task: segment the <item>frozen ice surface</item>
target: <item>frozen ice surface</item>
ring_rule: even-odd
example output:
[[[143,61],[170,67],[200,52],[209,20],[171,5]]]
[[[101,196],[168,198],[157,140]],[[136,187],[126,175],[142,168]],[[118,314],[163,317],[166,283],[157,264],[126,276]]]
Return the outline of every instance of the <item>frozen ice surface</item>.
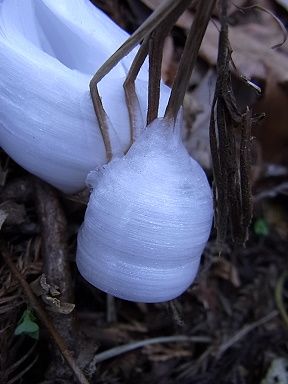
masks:
[[[202,252],[210,233],[212,218],[212,202],[211,191],[204,171],[188,154],[181,141],[179,132],[180,118],[175,129],[164,120],[159,119],[153,122],[132,146],[125,157],[116,159],[98,171],[89,174],[88,182],[93,188],[83,224],[78,236],[77,264],[81,274],[92,284],[106,292],[124,299],[142,302],[158,302],[170,300],[180,295],[193,281],[197,272]]]
[[[84,188],[88,172],[106,163],[106,155],[102,138],[92,104],[89,91],[89,83],[93,74],[126,39],[128,35],[105,15],[87,0],[74,0],[72,8],[69,0],[54,1],[46,0],[3,0],[0,4],[0,146],[18,163],[29,171],[67,193],[76,192]],[[111,122],[110,135],[113,151],[117,153],[127,150],[130,142],[130,127],[123,86],[123,81],[136,51],[134,51],[119,63],[98,85],[105,109]],[[145,65],[136,86],[143,113],[142,119],[144,124],[147,105],[147,67]],[[162,90],[163,101],[160,108],[162,114],[169,92],[163,85]]]

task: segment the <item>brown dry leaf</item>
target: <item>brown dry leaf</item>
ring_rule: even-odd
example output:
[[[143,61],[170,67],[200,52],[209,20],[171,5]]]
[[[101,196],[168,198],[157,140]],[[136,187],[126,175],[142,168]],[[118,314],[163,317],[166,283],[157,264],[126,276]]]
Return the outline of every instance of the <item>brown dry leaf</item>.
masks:
[[[288,159],[288,131],[287,127],[288,115],[288,110],[287,106],[288,100],[288,86],[285,94],[285,84],[277,81],[273,75],[267,76],[265,95],[255,106],[255,111],[260,112],[264,111],[266,116],[262,124],[254,128],[254,134],[261,144],[262,152],[262,156],[266,162],[281,163],[287,163]]]
[[[216,74],[215,70],[211,68],[206,74],[192,93],[187,93],[184,102],[184,108],[186,128],[186,132],[184,132],[184,139],[185,145],[188,151],[193,157],[196,160],[206,169],[211,169],[211,158],[209,136],[209,127],[211,108],[214,92],[216,81]]]
[[[243,74],[246,78],[258,81],[264,84],[264,91],[261,100],[255,105],[255,112],[266,112],[266,120],[253,132],[261,144],[264,161],[283,162],[288,162],[288,131],[287,127],[288,115],[287,105],[288,101],[288,41],[275,51],[271,47],[283,42],[283,32],[272,16],[263,11],[254,9],[255,10],[245,10],[244,19],[250,20],[240,25],[231,26],[229,30],[229,39],[233,52],[232,57],[239,74]],[[216,65],[217,60],[219,31],[215,23],[210,22],[200,49],[200,57],[212,66]],[[188,30],[193,22],[193,13],[188,10],[176,21],[178,26]],[[154,9],[160,4],[162,0],[142,0],[149,8]],[[269,9],[269,2],[261,2],[261,6]],[[233,3],[230,7],[230,11],[236,13],[237,9]],[[235,5],[240,6],[244,3],[239,0]]]
[[[61,294],[58,287],[52,284],[47,283],[45,274],[43,274],[29,285],[36,296],[40,296],[44,303],[47,304],[46,309],[53,312],[58,313],[65,314],[69,314],[75,309],[75,304],[64,302],[56,298],[55,296],[60,296]]]
[[[56,313],[68,315],[69,314],[74,310],[75,306],[75,304],[71,303],[63,302],[56,298],[46,295],[42,295],[41,297],[44,303],[48,304],[45,307],[45,308],[50,311]]]
[[[279,162],[288,161],[288,132],[287,128],[288,114],[288,110],[287,106],[288,100],[288,56],[287,41],[284,46],[277,50],[270,49],[271,47],[281,41],[282,37],[280,30],[272,23],[276,23],[270,19],[269,28],[265,25],[252,24],[230,27],[229,34],[230,43],[233,50],[232,58],[237,70],[248,79],[255,79],[265,84],[265,89],[261,99],[255,106],[256,112],[266,112],[266,118],[261,126],[256,128],[254,134],[261,143],[264,160]],[[204,59],[211,65],[215,65],[217,60],[218,38],[218,32],[215,25],[210,22],[200,50],[200,56]],[[192,21],[192,14],[190,24],[183,25],[184,28],[188,28]]]
[[[207,280],[201,279],[199,282],[198,286],[192,287],[191,292],[192,290],[195,296],[202,304],[206,310],[210,310],[211,312],[216,313],[219,308],[219,301],[218,288],[216,285],[215,281],[209,280],[209,283]]]
[[[288,49],[287,42],[278,50],[271,49],[272,46],[280,42],[282,38],[282,34],[279,28],[275,29],[274,21],[270,21],[267,29],[267,24],[260,25],[253,23],[242,25],[229,27],[229,39],[233,52],[232,57],[237,69],[248,78],[254,77],[259,79],[266,80],[268,75],[273,75],[278,81],[283,82],[288,81],[288,62],[287,58],[288,54]],[[210,21],[200,49],[200,56],[213,66],[216,65],[217,60],[219,31],[214,23]],[[193,14],[186,11],[186,23],[178,21],[177,25],[188,30],[193,22]],[[272,26],[270,29],[270,23]]]
[[[217,258],[214,264],[213,271],[214,275],[230,282],[234,287],[239,288],[241,284],[238,272],[236,268],[229,260],[222,258]]]

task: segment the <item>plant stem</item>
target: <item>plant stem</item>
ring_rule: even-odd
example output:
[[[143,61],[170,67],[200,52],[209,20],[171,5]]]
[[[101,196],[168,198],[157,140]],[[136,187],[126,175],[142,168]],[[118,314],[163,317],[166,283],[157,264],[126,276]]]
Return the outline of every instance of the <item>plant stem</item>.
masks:
[[[93,77],[90,83],[90,88],[96,84],[115,66],[130,52],[148,35],[153,31],[170,15],[171,15],[180,4],[184,3],[188,6],[190,2],[189,0],[164,0],[160,5],[145,21],[125,42],[99,69]]]
[[[199,50],[211,16],[216,0],[209,0],[205,1],[199,2],[195,18],[188,35],[175,79],[173,84],[171,93],[165,113],[165,117],[176,119],[179,109],[183,102],[185,93],[193,70],[197,59]]]

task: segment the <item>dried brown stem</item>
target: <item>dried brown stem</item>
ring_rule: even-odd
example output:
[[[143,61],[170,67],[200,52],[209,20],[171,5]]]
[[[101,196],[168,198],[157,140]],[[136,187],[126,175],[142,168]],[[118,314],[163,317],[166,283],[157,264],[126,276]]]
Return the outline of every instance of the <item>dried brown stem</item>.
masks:
[[[122,59],[134,48],[148,35],[158,27],[169,15],[173,14],[179,5],[184,3],[188,6],[190,2],[189,0],[166,0],[160,4],[160,5],[145,21],[125,42],[100,68],[93,77],[90,83],[90,87],[92,87],[98,83],[112,68],[118,64],[121,59]]]
[[[188,35],[183,52],[171,93],[165,114],[169,118],[176,119],[177,114],[181,105],[182,105],[187,86],[197,59],[200,46],[202,41],[216,1],[214,0],[208,0],[204,2],[199,2],[194,21]]]
[[[175,9],[174,12],[167,16],[167,18],[159,25],[157,29],[150,34],[149,39],[149,76],[148,97],[148,101],[147,124],[149,124],[158,117],[158,113],[160,93],[161,69],[164,43],[165,39],[169,33],[173,26],[177,20],[187,7],[191,1],[187,1],[183,0]]]
[[[158,113],[160,94],[161,68],[163,51],[164,41],[165,36],[163,32],[159,26],[159,29],[155,31],[150,35],[149,42],[149,71],[148,94],[148,103],[147,122],[148,126],[152,121],[158,117]]]
[[[102,104],[97,87],[98,82],[128,53],[144,38],[144,40],[136,55],[123,85],[126,99],[130,122],[131,138],[131,145],[139,134],[140,129],[143,124],[141,117],[141,109],[135,89],[135,80],[149,52],[149,75],[148,102],[147,125],[156,118],[158,114],[160,91],[161,69],[162,55],[164,40],[177,19],[190,3],[190,0],[177,0],[172,1],[167,1],[157,9],[153,13],[118,50],[115,54],[110,57],[97,72],[92,79],[90,83],[90,90],[95,112],[98,119],[106,150],[108,160],[112,159],[112,151],[109,138],[108,123],[108,119]]]
[[[251,202],[250,170],[251,166],[250,152],[251,138],[251,128],[252,118],[250,112],[242,115],[237,106],[231,83],[231,77],[229,65],[231,58],[231,51],[228,36],[227,0],[221,0],[220,5],[221,11],[220,15],[221,27],[219,39],[217,66],[217,79],[215,93],[212,105],[212,109],[210,123],[210,143],[213,166],[214,181],[215,223],[217,230],[218,241],[221,246],[224,243],[229,229],[235,246],[242,245],[247,239],[248,227],[250,223],[252,211]]]
[[[69,350],[64,340],[53,325],[46,312],[45,312],[32,291],[29,285],[17,269],[12,261],[12,258],[4,244],[1,244],[1,253],[4,260],[7,265],[10,269],[13,275],[19,282],[31,306],[35,312],[38,318],[41,322],[47,329],[52,339],[59,349],[61,353],[71,369],[74,375],[77,379],[80,384],[90,384],[80,369],[77,365],[73,357],[73,352]]]
[[[242,165],[240,169],[240,182],[242,187],[241,196],[242,218],[242,225],[245,232],[243,236],[245,242],[248,238],[248,228],[250,224],[252,215],[253,206],[252,202],[251,181],[251,167],[250,165],[252,161],[251,158],[251,139],[252,117],[252,113],[247,106],[247,111],[243,117],[243,122],[241,128],[240,155],[240,164]]]
[[[112,149],[110,140],[109,135],[109,128],[108,117],[104,109],[98,89],[97,83],[91,81],[90,84],[90,91],[94,109],[98,120],[99,126],[102,136],[106,152],[107,160],[109,162],[112,158]]]
[[[129,115],[130,123],[130,127],[131,145],[139,135],[143,122],[139,120],[141,118],[142,114],[138,98],[136,93],[135,86],[135,81],[138,74],[148,54],[149,48],[149,38],[146,38],[139,49],[134,59],[123,85],[125,93],[126,101]]]

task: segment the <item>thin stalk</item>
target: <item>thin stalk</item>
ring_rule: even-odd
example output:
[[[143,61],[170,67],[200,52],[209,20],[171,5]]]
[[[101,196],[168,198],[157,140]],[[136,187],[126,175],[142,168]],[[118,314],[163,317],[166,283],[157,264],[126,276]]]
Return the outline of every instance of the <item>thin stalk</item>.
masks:
[[[213,10],[216,0],[207,0],[205,1],[199,2],[195,18],[188,35],[178,69],[175,80],[173,84],[171,93],[165,113],[165,117],[176,119],[179,109],[183,102],[185,93],[193,70],[197,59],[199,50]]]
[[[174,12],[167,16],[167,18],[158,26],[156,30],[149,34],[149,73],[148,96],[148,104],[147,121],[147,125],[151,123],[155,119],[158,117],[158,112],[160,96],[161,69],[162,63],[163,51],[165,39],[168,35],[176,21],[188,6],[191,0],[187,1],[182,1],[174,10]]]
[[[107,161],[110,161],[112,158],[112,148],[109,135],[109,120],[107,115],[104,109],[101,98],[99,94],[98,88],[96,82],[92,87],[90,82],[90,88],[91,96],[95,113],[98,120],[99,126],[102,136],[106,152]]]
[[[202,344],[211,343],[211,338],[206,336],[194,336],[178,335],[173,336],[165,336],[148,339],[135,342],[132,342],[128,344],[118,346],[108,350],[95,355],[89,364],[87,370],[92,374],[96,369],[96,364],[115,357],[149,345],[157,344],[170,343],[198,343]]]
[[[164,0],[160,5],[145,21],[125,42],[99,69],[93,77],[90,83],[90,87],[97,83],[109,72],[118,64],[120,60],[124,58],[134,48],[148,35],[160,25],[169,15],[173,14],[176,8],[181,4],[189,4],[191,1],[183,0]]]
[[[130,122],[130,134],[131,140],[130,142],[131,146],[140,133],[140,129],[142,126],[142,113],[139,101],[136,93],[135,86],[135,81],[140,70],[148,54],[149,48],[149,37],[144,40],[137,53],[133,61],[125,80],[123,85],[124,89],[129,116]]]

